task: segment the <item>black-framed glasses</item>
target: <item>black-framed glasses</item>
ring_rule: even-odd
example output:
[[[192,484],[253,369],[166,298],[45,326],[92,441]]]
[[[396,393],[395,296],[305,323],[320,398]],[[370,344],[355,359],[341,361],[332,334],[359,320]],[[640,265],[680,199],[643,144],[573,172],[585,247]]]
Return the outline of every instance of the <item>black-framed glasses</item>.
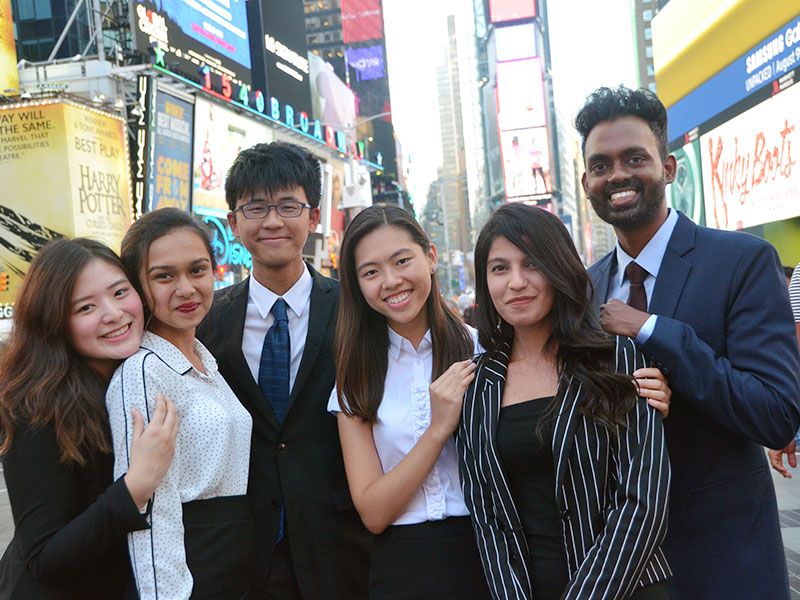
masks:
[[[294,218],[299,217],[302,213],[304,208],[314,208],[310,205],[299,201],[287,200],[276,204],[268,204],[259,201],[246,203],[235,209],[233,212],[241,211],[245,218],[250,219],[262,219],[267,217],[271,209],[275,209],[276,213],[283,218]]]

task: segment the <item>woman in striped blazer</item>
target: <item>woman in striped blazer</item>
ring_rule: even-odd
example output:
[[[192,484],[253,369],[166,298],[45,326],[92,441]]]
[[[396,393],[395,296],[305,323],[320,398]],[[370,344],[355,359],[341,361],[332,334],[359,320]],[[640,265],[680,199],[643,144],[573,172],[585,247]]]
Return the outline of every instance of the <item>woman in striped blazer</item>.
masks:
[[[475,249],[477,320],[480,343],[488,351],[479,358],[475,379],[466,392],[457,440],[462,484],[479,546],[484,572],[495,599],[668,599],[665,579],[672,575],[659,547],[666,531],[670,471],[659,410],[668,411],[669,391],[659,369],[649,369],[632,340],[603,333],[591,303],[589,278],[561,220],[544,210],[519,204],[501,206],[482,230]]]

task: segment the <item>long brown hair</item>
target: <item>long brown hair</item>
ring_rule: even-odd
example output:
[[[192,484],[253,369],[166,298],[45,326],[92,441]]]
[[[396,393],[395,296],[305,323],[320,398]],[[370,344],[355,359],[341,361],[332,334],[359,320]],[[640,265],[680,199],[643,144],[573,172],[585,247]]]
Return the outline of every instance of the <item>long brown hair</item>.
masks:
[[[107,385],[103,378],[76,353],[69,341],[69,323],[74,285],[84,268],[95,259],[103,260],[125,272],[124,266],[113,251],[99,242],[83,238],[54,240],[42,248],[32,262],[19,290],[14,309],[13,329],[0,358],[0,455],[6,453],[12,444],[16,424],[21,418],[37,428],[49,424],[53,427],[63,462],[84,465],[93,453],[111,453],[110,433],[104,398]]]
[[[404,230],[426,255],[430,248],[430,240],[411,214],[397,207],[374,205],[360,212],[349,225],[343,239],[340,256],[340,274],[341,292],[335,346],[337,391],[341,408],[348,416],[356,416],[368,423],[375,423],[382,398],[388,363],[388,329],[386,317],[375,311],[368,305],[361,292],[356,271],[355,252],[360,241],[367,235],[383,226],[394,226]],[[435,379],[453,363],[471,357],[473,350],[472,339],[467,329],[447,308],[439,290],[438,279],[435,272],[431,276],[431,289],[425,308],[431,334],[433,361],[431,378]]]
[[[592,284],[564,224],[554,215],[540,208],[514,203],[502,206],[493,214],[480,233],[475,250],[476,296],[477,307],[474,317],[480,343],[492,357],[503,344],[514,345],[514,328],[502,318],[494,307],[487,285],[487,263],[492,243],[499,237],[504,237],[518,248],[542,274],[553,289],[553,307],[551,313],[552,332],[548,345],[555,348],[558,373],[576,378],[588,391],[579,410],[610,430],[623,423],[636,398],[632,377],[617,373],[614,368],[616,355],[614,338],[605,333],[600,325],[592,301]]]

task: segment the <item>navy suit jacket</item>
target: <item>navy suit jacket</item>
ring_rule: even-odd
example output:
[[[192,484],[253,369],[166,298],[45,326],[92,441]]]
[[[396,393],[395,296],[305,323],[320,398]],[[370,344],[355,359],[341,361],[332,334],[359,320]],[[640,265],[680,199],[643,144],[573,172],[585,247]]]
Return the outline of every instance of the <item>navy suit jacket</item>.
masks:
[[[663,548],[674,573],[672,596],[681,600],[710,599],[789,599],[789,587],[774,490],[763,446],[781,448],[791,441],[800,424],[800,357],[786,286],[776,251],[764,240],[739,232],[729,232],[699,227],[681,213],[664,255],[648,311],[659,316],[653,333],[641,347],[644,354],[667,374],[673,392],[669,417],[663,421],[673,473],[668,530]],[[605,301],[617,260],[613,251],[589,268],[597,305]]]

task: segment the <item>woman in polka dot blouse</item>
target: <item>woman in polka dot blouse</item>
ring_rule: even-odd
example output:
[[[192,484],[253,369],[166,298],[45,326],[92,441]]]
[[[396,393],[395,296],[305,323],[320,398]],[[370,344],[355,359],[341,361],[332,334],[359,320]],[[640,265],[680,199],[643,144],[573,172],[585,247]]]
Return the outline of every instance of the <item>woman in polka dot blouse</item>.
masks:
[[[188,213],[175,209],[162,209],[147,214],[132,225],[122,242],[122,257],[145,304],[147,323],[140,350],[123,364],[113,375],[106,398],[115,452],[115,474],[127,471],[132,409],[137,408],[148,422],[157,392],[173,398],[180,421],[173,463],[148,505],[150,529],[129,534],[129,551],[140,599],[178,600],[189,599],[239,600],[247,597],[253,549],[252,523],[246,498],[252,423],[250,416],[218,372],[216,360],[195,337],[195,329],[212,306],[214,278],[214,256],[205,230]]]

